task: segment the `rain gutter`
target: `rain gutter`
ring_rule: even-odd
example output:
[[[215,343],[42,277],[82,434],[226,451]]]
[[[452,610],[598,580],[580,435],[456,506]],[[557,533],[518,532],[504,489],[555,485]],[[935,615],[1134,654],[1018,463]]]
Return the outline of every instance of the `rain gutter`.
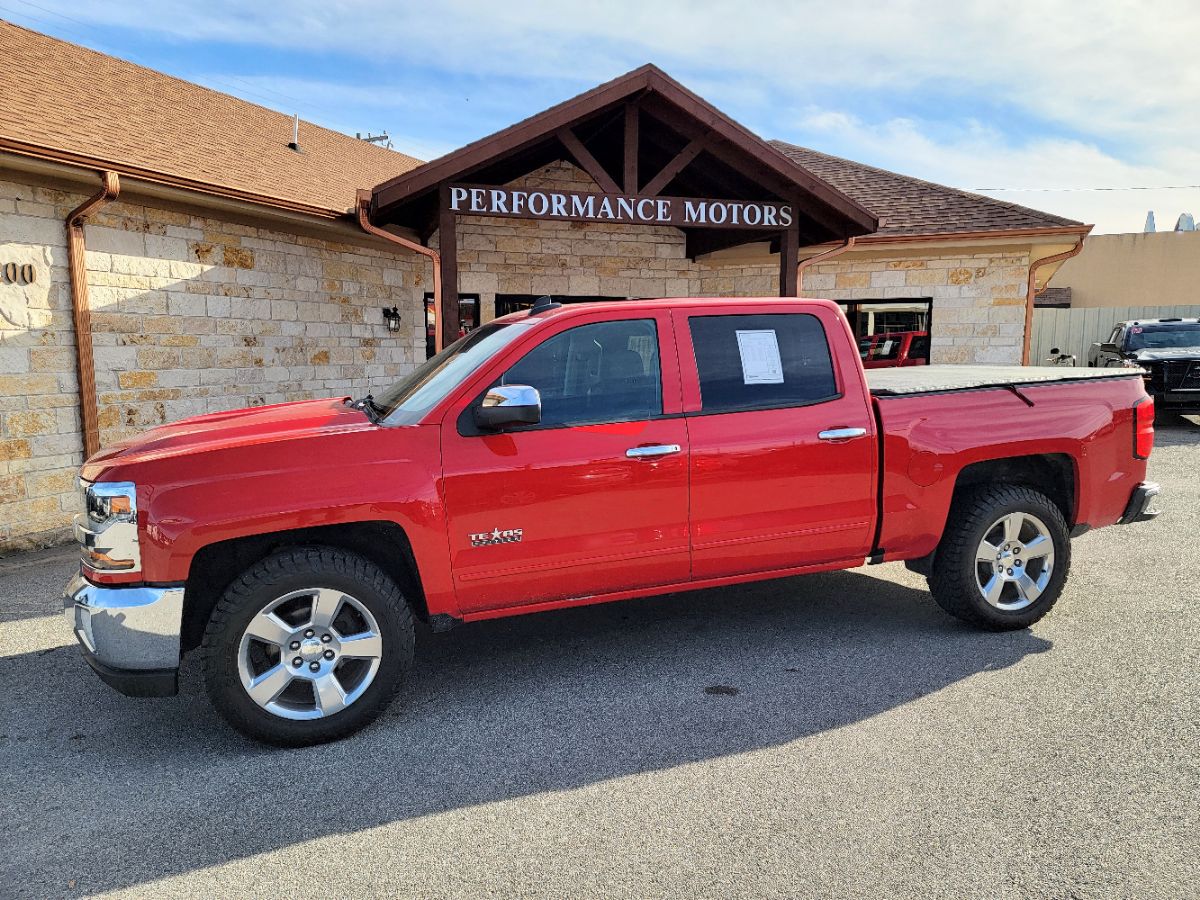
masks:
[[[98,192],[68,214],[65,221],[76,352],[76,362],[79,390],[79,405],[85,460],[99,451],[98,417],[91,312],[89,301],[86,262],[86,246],[84,226],[87,218],[120,195],[120,177],[113,171],[105,171],[100,174],[104,184]]]
[[[357,221],[361,228],[368,233],[427,257],[431,260],[433,271],[434,308],[439,319],[439,327],[435,329],[436,349],[439,353],[443,349],[442,332],[440,325],[440,318],[444,312],[442,307],[441,270],[441,258],[438,251],[419,243],[381,229],[371,223],[369,217],[369,210],[372,194],[370,190],[360,190],[356,192]]]
[[[1040,267],[1050,264],[1059,263],[1075,256],[1082,250],[1084,242],[1084,236],[1080,236],[1075,246],[1071,249],[1062,253],[1038,260],[1031,264],[1028,272],[1022,355],[1022,365],[1029,365],[1030,359],[1032,329],[1035,306],[1036,282],[1036,273]]]

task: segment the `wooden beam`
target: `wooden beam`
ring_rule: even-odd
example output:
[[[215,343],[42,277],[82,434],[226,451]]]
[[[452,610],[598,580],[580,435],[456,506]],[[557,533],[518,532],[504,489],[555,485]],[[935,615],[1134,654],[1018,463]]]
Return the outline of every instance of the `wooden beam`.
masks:
[[[435,208],[432,213],[422,225],[416,230],[420,243],[427,246],[432,235],[437,231],[441,224],[440,217],[440,208]]]
[[[564,126],[556,131],[556,135],[584,171],[590,175],[604,193],[621,193],[621,189],[569,127]]]
[[[639,112],[637,104],[632,101],[625,105],[624,128],[624,185],[625,193],[631,195],[637,195],[639,190],[638,175],[639,129]]]
[[[793,225],[782,232],[780,245],[779,296],[784,297],[795,297],[798,293],[798,268],[799,230],[795,222],[797,211],[793,204]]]
[[[688,258],[693,260],[698,256],[745,244],[769,241],[780,233],[770,231],[697,229],[685,229],[685,253]]]
[[[440,308],[436,309],[438,339],[435,347],[439,352],[458,338],[459,318],[457,253],[457,216],[450,208],[448,189],[444,183],[439,190],[439,249],[441,260],[441,275]]]
[[[656,196],[687,166],[705,149],[706,141],[702,138],[697,138],[692,140],[647,183],[644,191],[646,196]]]

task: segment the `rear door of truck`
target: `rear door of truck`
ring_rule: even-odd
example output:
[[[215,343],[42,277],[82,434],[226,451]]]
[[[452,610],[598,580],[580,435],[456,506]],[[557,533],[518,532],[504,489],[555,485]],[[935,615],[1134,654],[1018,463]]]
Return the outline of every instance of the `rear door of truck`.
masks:
[[[831,302],[741,303],[727,307],[676,310],[672,313],[679,350],[683,409],[691,447],[690,472],[692,576],[700,579],[865,559],[870,551],[875,529],[878,452],[876,429],[854,341],[843,318]]]

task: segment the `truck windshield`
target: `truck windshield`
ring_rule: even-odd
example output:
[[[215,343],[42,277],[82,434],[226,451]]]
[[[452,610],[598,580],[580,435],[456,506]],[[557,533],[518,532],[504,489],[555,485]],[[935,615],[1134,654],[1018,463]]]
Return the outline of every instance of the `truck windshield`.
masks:
[[[409,375],[371,399],[380,419],[389,425],[414,424],[497,352],[507,346],[520,336],[531,323],[507,323],[493,322],[474,330],[425,362]]]
[[[1127,350],[1156,349],[1176,349],[1200,347],[1200,323],[1183,323],[1175,325],[1156,325],[1130,326],[1127,337]]]

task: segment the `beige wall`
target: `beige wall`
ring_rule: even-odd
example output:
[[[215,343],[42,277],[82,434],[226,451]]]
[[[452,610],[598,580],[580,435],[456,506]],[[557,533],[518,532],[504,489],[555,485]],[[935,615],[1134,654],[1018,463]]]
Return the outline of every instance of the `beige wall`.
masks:
[[[424,334],[415,263],[389,253],[120,200],[104,208],[87,226],[87,265],[92,309],[101,445],[106,445],[157,424],[207,412],[341,393],[361,393],[390,383],[424,357]],[[85,195],[26,183],[0,173],[0,262],[33,262],[37,278],[31,286],[0,283],[0,551],[60,537],[76,510],[73,481],[82,457],[64,219]],[[388,333],[380,310],[396,304],[405,317],[401,333]]]
[[[1052,280],[1053,287],[1070,287],[1072,291],[1071,307],[1168,306],[1200,304],[1200,232],[1161,232],[1095,235],[1088,237],[1080,254],[1064,263]]]

